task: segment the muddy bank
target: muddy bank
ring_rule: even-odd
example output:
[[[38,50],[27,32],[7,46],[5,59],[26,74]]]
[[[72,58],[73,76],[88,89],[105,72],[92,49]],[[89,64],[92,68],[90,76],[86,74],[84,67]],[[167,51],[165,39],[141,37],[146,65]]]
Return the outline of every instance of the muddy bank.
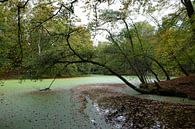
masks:
[[[132,129],[137,129],[139,128],[146,129],[195,129],[195,106],[191,105],[177,104],[162,102],[134,97],[128,95],[117,91],[124,87],[124,85],[114,84],[111,85],[107,84],[101,85],[103,84],[95,84],[93,85],[80,86],[72,89],[74,95],[83,105],[81,112],[86,108],[85,106],[87,102],[86,98],[90,98],[93,102],[94,107],[105,120],[108,123],[112,125],[116,128],[127,129],[131,128]]]
[[[145,85],[141,85],[141,87],[145,89],[152,90],[153,90],[155,94],[156,91],[156,94],[171,96],[174,96],[187,97],[191,99],[195,99],[195,75],[191,75],[189,76],[181,77],[170,80],[162,81],[150,84]]]

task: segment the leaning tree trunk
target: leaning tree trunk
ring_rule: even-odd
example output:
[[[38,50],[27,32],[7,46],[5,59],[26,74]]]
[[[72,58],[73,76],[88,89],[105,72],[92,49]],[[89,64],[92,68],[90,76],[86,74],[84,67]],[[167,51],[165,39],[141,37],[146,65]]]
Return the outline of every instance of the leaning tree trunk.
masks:
[[[169,79],[170,81],[170,76],[169,75],[165,69],[156,59],[151,57],[147,55],[142,55],[152,60],[153,61],[161,68],[165,75],[168,81]]]
[[[139,33],[137,28],[132,19],[130,19],[133,25],[137,37],[140,45],[140,48],[141,48],[142,52],[145,53],[144,47],[143,47],[143,44],[138,32]],[[158,75],[154,72],[154,70],[152,70],[151,66],[148,63],[145,56],[144,56],[144,61],[145,61],[148,70],[149,69],[149,70],[153,74],[157,81],[159,82],[161,80],[158,78]],[[144,54],[145,55],[145,54]],[[147,81],[146,82],[147,82]]]
[[[140,64],[138,60],[138,59],[135,58],[135,51],[134,47],[133,38],[132,38],[130,30],[127,23],[125,19],[122,19],[122,20],[125,25],[125,26],[127,33],[127,38],[131,46],[131,49],[130,50],[133,56],[133,64],[132,64],[134,68],[136,73],[137,73],[139,80],[144,84],[146,84],[147,83],[146,76],[142,70],[138,65]]]
[[[67,37],[66,40],[69,48],[73,53],[73,54],[79,58],[82,62],[89,63],[100,66],[106,69],[114,75],[116,76],[123,81],[126,85],[130,87],[136,91],[143,94],[149,94],[150,92],[150,91],[142,89],[139,88],[132,84],[126,79],[121,75],[116,72],[107,66],[98,62],[97,62],[90,60],[84,58],[73,49],[69,41],[69,39],[71,34],[72,33],[74,32],[70,32],[68,35],[67,33]]]
[[[100,29],[98,30],[103,30],[107,32],[109,33],[107,34],[109,34],[112,41],[117,47],[118,48],[120,52],[126,60],[131,67],[133,71],[139,79],[141,81],[139,82],[145,83],[146,81],[144,79],[142,74],[138,71],[139,69],[138,70],[137,65],[133,64],[131,60],[130,62],[130,59],[129,59],[127,54],[123,51],[117,41],[116,42],[111,33],[111,32],[106,29]],[[131,35],[129,36],[130,38],[130,39],[129,39],[131,43],[132,46],[133,44],[132,39],[131,41]]]
[[[171,54],[173,59],[175,60],[182,73],[186,75],[187,76],[189,76],[188,72],[185,70],[177,58],[174,54],[173,51]]]

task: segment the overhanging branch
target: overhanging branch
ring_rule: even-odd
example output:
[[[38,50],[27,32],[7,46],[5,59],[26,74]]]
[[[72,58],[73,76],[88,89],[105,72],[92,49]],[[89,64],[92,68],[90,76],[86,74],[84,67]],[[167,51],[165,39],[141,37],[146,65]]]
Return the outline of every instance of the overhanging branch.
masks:
[[[119,74],[104,64],[102,64],[98,62],[91,60],[86,59],[80,56],[79,53],[77,53],[71,45],[69,41],[69,39],[71,35],[73,32],[71,32],[67,35],[66,40],[69,48],[80,60],[80,62],[83,62],[92,64],[102,67],[106,69],[114,75],[118,77],[120,79],[127,85],[136,91],[140,93],[148,94],[149,92],[150,91],[143,90],[139,88],[138,88],[129,82],[129,81]]]

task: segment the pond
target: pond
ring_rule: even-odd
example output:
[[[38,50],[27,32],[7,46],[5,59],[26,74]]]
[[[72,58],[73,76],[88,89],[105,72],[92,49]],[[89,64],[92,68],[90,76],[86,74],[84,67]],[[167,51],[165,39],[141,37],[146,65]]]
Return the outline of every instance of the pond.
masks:
[[[90,118],[91,115],[95,115],[96,111],[90,111],[92,103],[88,103],[86,110],[85,109],[86,114],[81,113],[79,110],[80,104],[71,97],[71,91],[70,89],[79,85],[87,84],[102,83],[123,83],[121,80],[114,76],[91,76],[89,77],[83,77],[63,79],[57,79],[52,86],[52,90],[46,93],[37,91],[40,89],[47,87],[51,83],[52,79],[45,79],[41,81],[35,81],[27,80],[23,81],[15,80],[8,80],[4,82],[3,86],[0,87],[0,129],[54,129],[64,129],[64,127],[67,129],[97,129],[96,124]],[[173,97],[165,97],[153,95],[141,95],[132,89],[128,87],[120,91],[129,94],[135,96],[162,101],[167,101],[175,103],[195,104],[195,101],[181,98]],[[113,128],[112,126],[107,124],[103,120],[99,118],[99,123],[102,123],[101,127],[106,129]],[[133,77],[127,77],[134,85],[139,84],[138,78],[131,76]]]

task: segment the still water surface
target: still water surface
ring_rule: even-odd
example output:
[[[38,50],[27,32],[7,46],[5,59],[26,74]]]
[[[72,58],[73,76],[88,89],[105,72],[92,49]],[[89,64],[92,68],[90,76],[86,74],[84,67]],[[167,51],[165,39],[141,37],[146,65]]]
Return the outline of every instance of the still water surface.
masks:
[[[115,128],[105,122],[97,113],[98,113],[92,105],[92,102],[89,102],[85,110],[86,114],[79,112],[80,104],[71,97],[71,91],[70,89],[79,85],[87,84],[102,83],[123,83],[121,80],[114,76],[91,76],[89,77],[83,77],[63,79],[57,79],[52,86],[53,90],[48,93],[43,93],[37,92],[39,89],[47,87],[51,83],[52,79],[45,79],[41,81],[34,81],[26,80],[21,82],[17,80],[9,80],[4,82],[3,86],[0,87],[0,129],[97,129],[99,123],[103,129]],[[176,97],[167,97],[152,95],[142,95],[128,87],[120,91],[134,96],[162,101],[166,101],[174,103],[178,103],[193,104],[195,105],[195,101],[190,100]],[[137,85],[140,83],[136,77],[127,77],[133,84]],[[96,119],[95,124],[92,117]]]

